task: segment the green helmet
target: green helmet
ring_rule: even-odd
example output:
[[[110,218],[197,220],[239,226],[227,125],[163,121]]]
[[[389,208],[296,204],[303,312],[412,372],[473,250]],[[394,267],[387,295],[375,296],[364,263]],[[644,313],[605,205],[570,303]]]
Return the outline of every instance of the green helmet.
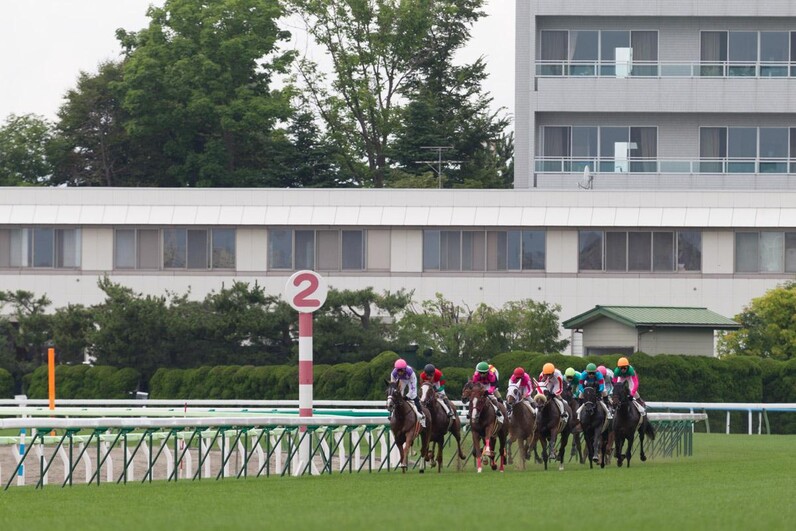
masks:
[[[565,376],[568,378],[570,377],[574,377],[576,372],[574,368],[570,367],[568,368],[567,368],[565,372]]]
[[[597,371],[597,368],[595,364],[593,363],[589,363],[586,367],[586,372],[591,373],[593,373]]]
[[[489,365],[487,362],[483,361],[479,363],[478,363],[476,367],[476,371],[480,373],[485,373],[489,371]]]

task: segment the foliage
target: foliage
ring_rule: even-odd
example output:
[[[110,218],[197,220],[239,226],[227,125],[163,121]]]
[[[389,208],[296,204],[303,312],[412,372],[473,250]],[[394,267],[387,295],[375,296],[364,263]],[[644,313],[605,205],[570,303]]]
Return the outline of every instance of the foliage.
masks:
[[[15,387],[15,382],[13,377],[11,373],[5,369],[0,368],[0,398],[10,398],[14,395]]]
[[[94,326],[94,316],[93,309],[80,305],[69,304],[65,307],[59,308],[49,316],[51,324],[52,340],[58,357],[58,361],[62,363],[80,363],[84,361],[84,356],[89,346],[89,336]]]
[[[785,360],[796,358],[796,282],[791,281],[769,291],[762,296],[755,299],[734,319],[742,325],[740,329],[723,333],[719,338],[718,349],[722,355],[742,355]]]
[[[31,114],[18,116],[11,114],[0,128],[0,186],[35,185],[45,183],[53,171],[49,153],[50,146],[53,136],[52,126],[45,118]]]
[[[105,366],[73,365],[58,365],[55,372],[57,397],[64,399],[125,399],[138,389],[140,376],[138,372],[129,368],[120,368]],[[33,372],[27,390],[29,398],[48,398],[48,366],[41,366]]]
[[[52,302],[45,296],[38,297],[31,292],[23,290],[14,291],[0,291],[0,311],[8,304],[10,308],[11,321],[5,317],[0,317],[0,330],[7,339],[6,346],[0,345],[0,363],[17,378],[21,378],[22,374],[30,371],[45,360],[47,345],[51,335],[51,324],[49,316],[45,313],[47,308]]]

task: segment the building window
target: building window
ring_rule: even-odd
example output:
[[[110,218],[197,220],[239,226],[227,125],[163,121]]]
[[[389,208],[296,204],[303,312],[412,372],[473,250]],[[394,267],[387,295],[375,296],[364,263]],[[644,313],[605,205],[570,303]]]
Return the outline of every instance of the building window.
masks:
[[[158,270],[163,269],[192,269],[196,270],[219,269],[235,269],[235,229],[200,229],[167,228],[162,229],[116,229],[114,243],[114,269]]]
[[[736,272],[743,273],[780,273],[784,272],[791,273],[796,272],[796,232],[762,231],[764,232],[736,232],[735,265]]]
[[[722,76],[741,77],[787,77],[794,47],[794,33],[778,31],[705,31],[701,33],[700,75],[710,77]]]
[[[538,171],[551,172],[582,172],[587,166],[593,170],[606,173],[623,172],[649,173],[658,171],[657,152],[657,127],[635,126],[544,126],[542,146],[543,157]]]
[[[269,269],[297,270],[308,269],[323,271],[358,270],[366,270],[366,243],[367,230],[344,230],[330,229],[326,230],[272,229],[269,232],[268,245]],[[379,248],[389,251],[388,239],[382,237],[381,230],[373,235]],[[388,268],[389,264],[378,261],[379,269]]]
[[[790,160],[796,158],[796,129],[780,127],[700,127],[700,171],[704,173],[788,173]],[[796,166],[790,164],[790,171],[795,170]]]
[[[81,230],[76,228],[62,229],[56,229],[49,227],[0,229],[0,268],[63,268],[68,269],[79,268],[81,264]]]
[[[521,230],[498,231],[450,230],[424,230],[423,253],[423,266],[425,271],[500,271],[545,270],[545,231]]]
[[[697,231],[601,231],[585,230],[579,232],[579,271],[635,272],[701,271],[701,233]]]

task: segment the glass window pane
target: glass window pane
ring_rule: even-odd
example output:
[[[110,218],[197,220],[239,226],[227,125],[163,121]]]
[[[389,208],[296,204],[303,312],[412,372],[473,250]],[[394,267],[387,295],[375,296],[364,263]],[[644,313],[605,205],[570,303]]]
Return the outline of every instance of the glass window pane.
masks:
[[[627,271],[627,233],[623,232],[606,232],[605,258],[606,264],[606,271]]]
[[[342,270],[361,270],[365,269],[364,258],[364,236],[362,230],[344,230],[342,233]]]
[[[271,229],[268,234],[268,256],[269,268],[274,269],[292,269],[293,247],[293,235],[292,230],[280,229]]]
[[[658,31],[632,31],[631,36],[631,45],[633,52],[633,61],[650,62],[656,62],[658,59]]]
[[[461,233],[458,231],[441,231],[440,238],[440,270],[447,271],[458,271],[462,268],[460,259],[461,255],[460,243]]]
[[[760,144],[759,154],[760,158],[787,158],[788,154],[788,128],[760,128],[759,133],[759,146]]]
[[[727,156],[727,129],[723,127],[702,127],[700,130],[700,158],[723,158]]]
[[[390,270],[391,256],[391,234],[389,230],[367,230],[367,243],[366,248],[367,254],[367,258],[365,266],[368,270]]]
[[[759,256],[758,245],[758,233],[746,233],[738,232],[736,235],[736,272],[758,272],[758,260]]]
[[[628,232],[628,271],[651,271],[651,256],[652,252],[651,243],[651,232]]]
[[[11,261],[10,257],[11,251],[11,231],[7,229],[0,229],[0,268],[6,268],[10,267]]]
[[[757,155],[757,128],[748,128],[730,127],[728,134],[728,158],[755,158]]]
[[[630,35],[629,31],[601,31],[601,59],[604,61],[612,61],[616,60],[615,51],[616,48],[625,48],[630,47]]]
[[[701,231],[682,231],[678,233],[678,271],[701,271]]]
[[[668,271],[670,272],[674,270],[674,233],[670,232],[653,232],[653,271]]]
[[[295,247],[294,266],[296,270],[300,270],[307,269],[311,270],[315,268],[315,258],[314,254],[315,244],[315,233],[311,230],[295,230]]]
[[[486,236],[484,231],[462,231],[462,270],[467,271],[483,271],[485,268],[485,258],[486,260],[485,248]]]
[[[521,231],[507,231],[507,270],[521,270],[521,249],[522,235]]]
[[[785,272],[796,272],[796,232],[787,232],[785,235]]]
[[[37,228],[33,230],[34,235],[33,262],[33,267],[53,267],[54,263],[54,231],[50,228]]]
[[[788,62],[789,58],[789,40],[787,32],[760,32],[760,62]]]
[[[545,30],[541,32],[541,45],[540,56],[542,61],[566,61],[568,55],[567,36],[567,31],[551,31]]]
[[[760,259],[760,272],[782,272],[784,269],[784,232],[761,232],[759,241]]]
[[[186,268],[187,237],[187,231],[184,229],[163,229],[163,267],[167,269],[178,268]]]
[[[598,152],[597,140],[598,140],[598,127],[572,127],[572,157],[585,157],[592,158],[597,156]]]
[[[208,243],[208,235],[207,230],[199,230],[193,229],[187,231],[187,267],[190,269],[207,269],[209,266]]]
[[[546,231],[523,231],[522,236],[522,270],[545,270],[545,256],[546,250],[545,245]]]
[[[700,74],[703,76],[725,76],[726,74],[724,63],[727,59],[727,32],[703,31],[701,34],[701,64]]]
[[[340,267],[340,235],[338,230],[320,230],[316,232],[316,262],[318,270],[338,270]]]
[[[501,271],[506,270],[507,264],[507,235],[506,231],[489,231],[487,234],[487,269],[491,271]]]
[[[80,229],[56,229],[56,267],[67,268],[74,268],[80,266],[80,253],[81,249],[80,240]]]
[[[115,233],[114,262],[114,267],[118,269],[133,269],[136,267],[135,254],[135,229],[117,229]]]
[[[734,31],[729,33],[728,61],[733,62],[748,62],[755,63],[758,58],[757,44],[758,38],[757,32],[736,32]]]
[[[423,230],[423,270],[440,270],[440,231],[436,230]]]
[[[602,158],[613,159],[615,152],[615,144],[619,142],[625,143],[629,141],[629,127],[600,127],[600,155]]]
[[[584,271],[601,271],[603,267],[602,243],[603,231],[579,231],[579,270]]]
[[[599,31],[584,31],[570,31],[570,59],[574,61],[596,61],[598,57],[598,43]]]
[[[11,229],[10,234],[11,241],[10,246],[10,263],[11,267],[30,267],[32,256],[32,230],[28,229]]]
[[[568,157],[570,153],[570,127],[544,127],[544,146],[543,155],[546,157]]]
[[[225,228],[223,229],[212,229],[212,268],[217,269],[234,269],[236,266],[236,230]]]
[[[156,229],[139,229],[137,232],[137,264],[139,269],[158,269],[160,266],[160,250],[159,231]]]

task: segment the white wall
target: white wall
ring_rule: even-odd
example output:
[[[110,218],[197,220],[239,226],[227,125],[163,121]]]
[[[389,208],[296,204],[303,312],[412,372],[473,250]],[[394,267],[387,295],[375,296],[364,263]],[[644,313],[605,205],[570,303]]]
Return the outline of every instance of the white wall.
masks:
[[[665,328],[646,333],[642,333],[639,341],[640,345],[639,350],[648,354],[679,354],[713,356],[714,352],[714,330],[679,328]]]

